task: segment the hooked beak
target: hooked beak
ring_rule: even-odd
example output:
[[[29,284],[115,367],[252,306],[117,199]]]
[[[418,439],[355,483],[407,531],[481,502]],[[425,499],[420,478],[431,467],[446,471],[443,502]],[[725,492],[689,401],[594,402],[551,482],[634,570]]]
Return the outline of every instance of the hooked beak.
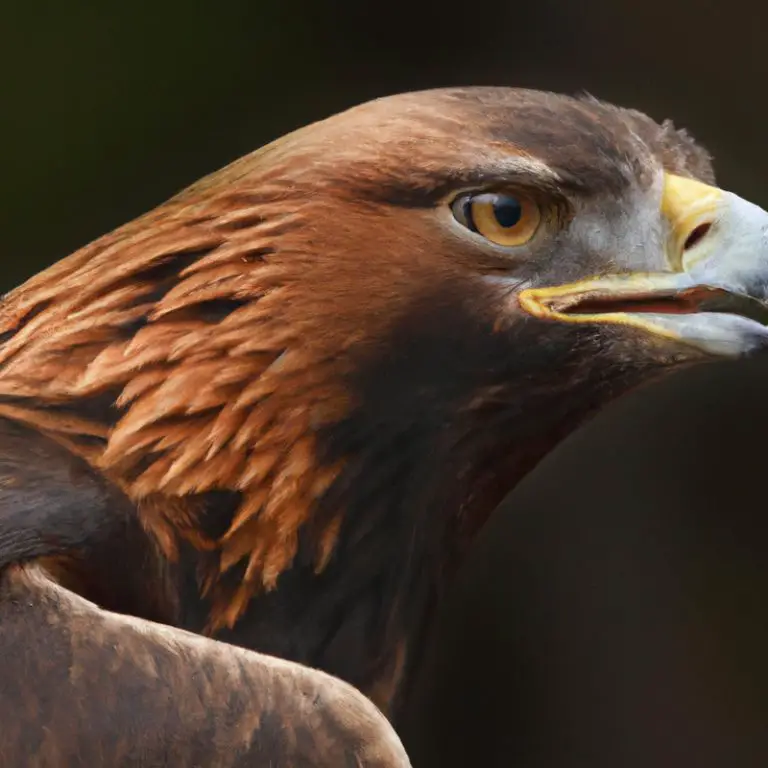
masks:
[[[611,323],[638,327],[656,335],[687,343],[713,355],[737,356],[768,343],[768,212],[733,194],[693,180],[666,174],[660,211],[670,224],[666,259],[671,271],[622,274],[597,277],[566,285],[523,290],[518,297],[523,310],[539,318],[572,323]]]

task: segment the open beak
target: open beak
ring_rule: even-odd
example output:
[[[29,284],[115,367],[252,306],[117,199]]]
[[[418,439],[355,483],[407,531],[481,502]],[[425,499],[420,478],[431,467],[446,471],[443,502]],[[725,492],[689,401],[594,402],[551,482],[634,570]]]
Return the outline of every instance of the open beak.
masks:
[[[597,277],[566,285],[523,290],[518,297],[522,309],[536,317],[570,323],[612,323],[639,327],[651,333],[693,345],[711,354],[731,356],[743,354],[757,347],[768,346],[768,212],[731,193],[689,179],[666,174],[660,211],[670,224],[666,258],[670,271],[621,274]]]

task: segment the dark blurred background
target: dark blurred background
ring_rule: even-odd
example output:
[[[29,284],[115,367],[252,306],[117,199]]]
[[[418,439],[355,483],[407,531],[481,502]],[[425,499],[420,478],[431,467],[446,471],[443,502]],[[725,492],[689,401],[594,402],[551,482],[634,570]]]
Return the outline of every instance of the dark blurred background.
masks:
[[[284,132],[363,100],[397,91],[452,84],[520,85],[572,92],[581,90],[686,125],[717,157],[721,185],[768,206],[768,157],[765,152],[768,7],[748,0],[722,2],[557,0],[418,3],[390,0],[386,3],[293,1],[83,3],[71,2],[5,3],[0,13],[2,96],[0,107],[0,287],[6,289],[68,252],[162,201],[190,182]],[[753,361],[690,372],[621,400],[562,446],[516,490],[485,531],[442,613],[416,704],[403,733],[417,768],[458,765],[566,768],[581,766],[768,766],[768,526],[765,497],[768,480],[768,363]]]

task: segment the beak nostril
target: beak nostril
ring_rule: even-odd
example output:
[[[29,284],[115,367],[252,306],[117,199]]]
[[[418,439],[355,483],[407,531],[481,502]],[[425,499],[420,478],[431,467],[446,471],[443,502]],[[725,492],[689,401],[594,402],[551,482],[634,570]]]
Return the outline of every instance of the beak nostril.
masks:
[[[688,251],[700,242],[707,234],[710,230],[712,226],[711,222],[704,222],[695,227],[687,237],[683,245],[683,251]]]

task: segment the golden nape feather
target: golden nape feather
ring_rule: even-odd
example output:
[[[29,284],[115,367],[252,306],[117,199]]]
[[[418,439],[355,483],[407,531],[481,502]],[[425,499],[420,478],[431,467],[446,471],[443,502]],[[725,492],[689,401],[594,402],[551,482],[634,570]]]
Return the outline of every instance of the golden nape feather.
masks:
[[[314,467],[311,427],[334,400],[343,405],[344,397],[324,370],[333,363],[320,347],[302,342],[303,324],[286,317],[285,308],[301,298],[292,290],[302,266],[300,252],[289,258],[279,241],[302,219],[278,193],[257,195],[225,188],[221,191],[210,188],[202,200],[182,198],[84,248],[8,295],[3,304],[0,357],[0,414],[36,427],[84,457],[104,471],[138,502],[146,526],[157,532],[169,555],[175,552],[173,528],[204,545],[195,527],[194,505],[177,501],[218,487],[242,492],[241,507],[220,543],[223,572],[243,558],[247,559],[246,584],[271,588],[295,555],[297,534],[315,498],[332,482],[335,469]],[[326,562],[338,523],[331,519],[318,541],[317,566]],[[222,619],[233,623],[243,606],[235,601]],[[105,399],[116,408],[91,408],[91,403]]]

